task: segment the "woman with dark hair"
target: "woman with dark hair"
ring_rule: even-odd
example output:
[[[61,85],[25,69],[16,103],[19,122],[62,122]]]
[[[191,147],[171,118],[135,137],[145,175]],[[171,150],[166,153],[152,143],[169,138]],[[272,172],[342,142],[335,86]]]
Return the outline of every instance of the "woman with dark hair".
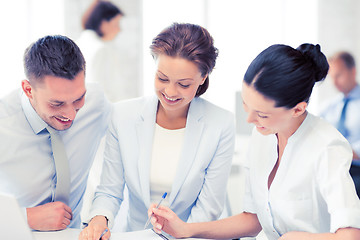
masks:
[[[118,7],[112,3],[108,1],[97,1],[95,5],[90,7],[91,11],[88,13],[87,18],[83,19],[84,23],[84,29],[91,30],[95,31],[98,36],[104,40],[113,40],[120,31],[120,19],[124,14]]]
[[[113,102],[137,96],[130,82],[124,79],[121,69],[121,61],[119,49],[115,44],[115,39],[118,35],[120,31],[120,22],[124,14],[121,9],[111,2],[102,0],[96,0],[84,14],[83,23],[84,30],[77,42],[86,60],[87,69],[86,80],[88,82],[99,82],[102,86],[108,98]]]
[[[352,158],[352,151],[347,141],[332,125],[306,111],[307,106],[314,84],[327,76],[328,64],[318,45],[304,44],[295,49],[285,45],[273,45],[261,52],[250,65],[245,75],[242,88],[243,104],[248,114],[248,122],[254,123],[255,127],[251,138],[246,166],[246,186],[243,213],[219,221],[200,223],[184,223],[168,208],[155,209],[153,204],[147,214],[155,213],[152,222],[156,232],[164,231],[178,238],[187,237],[197,237],[223,239],[250,236],[255,236],[263,229],[269,240],[338,239],[356,240],[360,238],[360,202],[356,194],[353,182],[349,174],[349,169]]]
[[[154,38],[150,49],[157,66],[155,77],[155,90],[156,96],[144,97],[126,101],[116,104],[106,141],[102,179],[95,195],[90,216],[92,219],[80,235],[80,239],[87,239],[90,235],[98,239],[102,232],[113,224],[114,218],[124,198],[123,190],[126,184],[129,194],[129,209],[127,219],[127,231],[142,230],[147,220],[147,210],[152,202],[157,202],[166,191],[168,196],[163,203],[173,209],[183,221],[194,222],[216,220],[222,212],[225,202],[227,181],[230,171],[235,139],[235,124],[233,114],[212,104],[200,97],[207,90],[209,83],[209,76],[215,65],[218,52],[208,31],[200,26],[191,24],[181,24],[175,23],[164,30]],[[108,239],[109,234],[105,234],[103,239]]]

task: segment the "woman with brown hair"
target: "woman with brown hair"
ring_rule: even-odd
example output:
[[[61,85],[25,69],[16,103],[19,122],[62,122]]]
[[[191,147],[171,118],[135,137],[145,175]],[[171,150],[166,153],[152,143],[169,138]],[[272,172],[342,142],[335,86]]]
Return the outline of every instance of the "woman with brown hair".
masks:
[[[235,126],[233,114],[216,106],[200,97],[209,87],[209,76],[215,65],[218,52],[208,31],[200,26],[192,24],[181,24],[175,23],[164,30],[154,38],[150,48],[157,67],[155,75],[155,90],[156,96],[144,97],[122,102],[116,104],[106,140],[102,178],[95,195],[90,216],[92,219],[80,235],[80,239],[98,239],[103,231],[112,225],[116,214],[124,198],[123,191],[125,184],[129,192],[129,209],[127,219],[127,231],[142,230],[147,220],[147,210],[152,202],[157,202],[166,191],[168,196],[163,204],[172,208],[183,221],[192,222],[216,220],[222,212],[225,203],[227,179],[229,175],[234,148]],[[108,239],[111,234],[107,233],[101,239]]]

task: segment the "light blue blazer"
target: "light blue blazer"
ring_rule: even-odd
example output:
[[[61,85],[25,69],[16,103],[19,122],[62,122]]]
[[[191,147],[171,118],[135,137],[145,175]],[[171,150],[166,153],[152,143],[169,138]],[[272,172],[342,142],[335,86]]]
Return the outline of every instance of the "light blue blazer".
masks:
[[[215,220],[220,216],[225,202],[227,181],[229,174],[233,155],[235,138],[235,123],[233,114],[212,104],[201,98],[195,98],[191,102],[187,118],[183,149],[180,157],[179,164],[169,197],[170,208],[184,221],[193,222]],[[109,227],[113,224],[114,218],[124,198],[124,187],[126,183],[129,194],[129,207],[127,219],[127,231],[142,230],[147,219],[147,211],[150,204],[150,166],[158,100],[155,96],[134,99],[120,102],[115,105],[112,120],[107,134],[101,182],[96,191],[90,213],[90,217],[98,215],[105,215],[109,220]]]

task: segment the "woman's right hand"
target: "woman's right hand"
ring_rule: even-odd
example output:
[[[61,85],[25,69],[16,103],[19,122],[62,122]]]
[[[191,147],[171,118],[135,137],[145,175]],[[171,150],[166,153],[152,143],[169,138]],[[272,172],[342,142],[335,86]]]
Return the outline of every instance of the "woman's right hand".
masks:
[[[93,218],[92,218],[87,227],[82,230],[79,236],[79,240],[99,240],[102,233],[107,229],[107,232],[102,236],[101,240],[108,240],[110,237],[110,231],[107,226],[107,220],[104,216],[100,216],[100,215]]]
[[[160,206],[157,210],[156,205],[157,204],[152,204],[149,209],[148,212],[148,216],[152,215],[151,222],[153,226],[154,231],[160,234],[162,230],[163,231],[171,235],[176,238],[182,238],[189,237],[190,234],[187,233],[187,223],[183,222],[170,208],[164,206]]]

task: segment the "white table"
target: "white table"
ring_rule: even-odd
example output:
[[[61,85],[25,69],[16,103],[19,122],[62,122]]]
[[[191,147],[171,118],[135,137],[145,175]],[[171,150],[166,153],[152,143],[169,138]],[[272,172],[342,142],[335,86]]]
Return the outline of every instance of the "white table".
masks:
[[[79,229],[72,229],[71,228],[64,230],[60,231],[48,232],[33,232],[34,238],[36,240],[50,240],[48,239],[55,240],[78,240],[78,237],[81,230]],[[138,239],[145,240],[162,240],[162,238],[160,237],[151,230],[143,230],[145,231],[129,232],[118,232],[112,233],[110,240],[140,240]],[[188,240],[192,239],[195,240],[194,238],[188,238]]]

